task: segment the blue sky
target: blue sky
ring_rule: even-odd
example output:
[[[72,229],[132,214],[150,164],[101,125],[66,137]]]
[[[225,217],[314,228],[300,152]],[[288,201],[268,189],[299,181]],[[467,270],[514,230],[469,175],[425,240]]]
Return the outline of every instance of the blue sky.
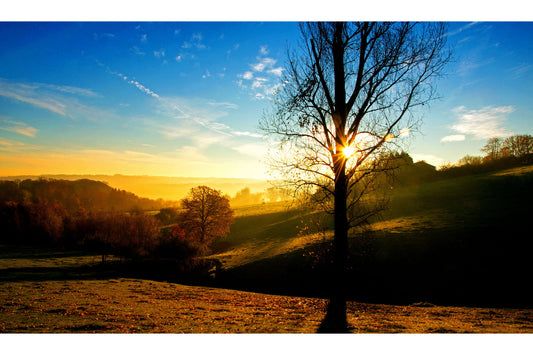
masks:
[[[257,130],[259,118],[271,105],[272,92],[279,86],[288,48],[296,48],[299,40],[298,22],[110,22],[34,23],[1,22],[0,30],[0,175],[43,174],[113,174],[218,177],[268,177],[266,168],[261,162],[269,146]],[[533,80],[533,22],[456,22],[449,25],[448,40],[455,50],[454,59],[437,85],[440,98],[424,110],[420,132],[411,134],[407,151],[417,160],[425,160],[437,166],[447,162],[455,162],[466,154],[477,155],[488,137],[518,134],[533,134],[533,104],[530,97]]]

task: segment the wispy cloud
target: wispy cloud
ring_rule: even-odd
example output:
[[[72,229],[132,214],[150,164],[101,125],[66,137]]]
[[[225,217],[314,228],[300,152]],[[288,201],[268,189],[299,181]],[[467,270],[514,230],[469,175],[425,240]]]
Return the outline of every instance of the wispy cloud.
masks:
[[[461,134],[462,135],[451,135],[443,137],[440,141],[441,142],[449,142],[464,141],[466,138],[466,136]]]
[[[20,134],[29,137],[34,138],[39,130],[33,127],[27,125],[26,123],[4,119],[4,120],[0,121],[4,124],[0,127],[1,131],[2,130],[8,131]]]
[[[200,33],[193,33],[191,36],[189,41],[185,41],[183,42],[181,47],[184,49],[189,49],[193,48],[200,49],[204,49],[208,47],[203,43],[203,35]]]
[[[276,60],[272,58],[266,57],[265,58],[261,58],[258,62],[252,65],[253,70],[255,71],[262,72],[265,68],[270,67],[270,68],[274,66],[276,62]]]
[[[217,102],[212,100],[198,99],[186,99],[178,97],[161,97],[158,103],[159,107],[158,109],[163,115],[177,119],[180,127],[180,131],[185,133],[186,135],[191,134],[190,130],[200,126],[218,134],[232,136],[230,127],[218,121],[221,118],[227,116],[230,110],[238,109],[237,105],[226,102]],[[179,132],[163,131],[161,133],[168,135],[169,133],[175,137]]]
[[[4,152],[5,153],[19,153],[23,151],[27,144],[17,141],[0,137],[0,151]]]
[[[176,149],[176,153],[178,158],[181,159],[193,161],[197,161],[205,162],[209,161],[209,160],[205,155],[201,153],[200,148],[197,146],[192,146],[186,145]]]
[[[232,48],[227,50],[226,52],[227,58],[229,58],[230,54],[239,49],[240,45],[241,44],[237,43],[233,45]]]
[[[474,139],[487,139],[493,137],[506,137],[514,134],[504,126],[504,122],[508,119],[508,115],[515,110],[513,106],[504,106],[496,107],[488,106],[478,110],[469,110],[464,106],[460,106],[452,110],[457,116],[456,122],[449,127],[461,135],[470,135],[474,137]]]
[[[266,150],[263,144],[259,150],[257,139],[262,138],[261,135],[249,131],[236,130],[221,120],[239,107],[231,102],[219,102],[211,100],[199,99],[194,100],[176,97],[172,98],[162,97],[159,101],[160,114],[174,119],[163,124],[159,121],[150,123],[164,138],[175,140],[182,144],[179,154],[189,152],[191,157],[200,154],[199,158],[202,158],[204,150],[212,146],[218,146],[228,148],[242,155],[257,157]]]
[[[233,131],[233,135],[234,134],[237,136],[245,136],[257,138],[261,138],[264,137],[260,134],[250,132],[246,131]]]
[[[119,72],[114,71],[112,70],[108,67],[102,64],[100,65],[105,66],[107,71],[112,74],[117,76],[125,81],[130,84],[133,85],[142,92],[155,98],[159,98],[160,96],[156,93],[145,86],[136,80],[134,80],[127,76]]]
[[[78,99],[85,97],[94,97],[99,95],[89,89],[43,83],[22,83],[0,78],[0,95],[9,99],[29,104],[36,107],[50,111],[65,117],[74,118],[83,117],[91,119],[102,117],[109,116],[109,113],[99,109],[81,104]]]
[[[244,72],[244,73],[240,75],[240,77],[247,80],[251,80],[253,79],[253,75],[254,75],[252,71],[248,71]]]
[[[133,80],[129,80],[128,83],[132,84],[138,88],[141,91],[153,97],[158,98],[159,98],[159,95],[155,93],[137,81]]]
[[[456,35],[460,33],[477,24],[479,23],[477,22],[471,22],[467,24],[466,24],[458,29],[457,30],[446,33],[445,36],[449,36],[448,37]]]
[[[274,75],[279,77],[281,76],[284,69],[281,67],[276,67],[278,68],[273,68],[267,71],[270,73],[274,74]]]
[[[138,55],[145,55],[146,53],[140,50],[139,47],[135,46],[133,46],[130,50],[133,54]]]
[[[483,60],[475,60],[471,58],[465,59],[460,62],[457,69],[457,74],[461,75],[463,76],[468,74],[472,71],[478,68],[495,62],[495,58],[491,57]]]
[[[533,69],[533,64],[527,63],[521,63],[521,64],[509,69],[509,70],[512,74],[512,78],[515,79],[520,78],[529,72]]]
[[[98,94],[93,91],[89,89],[75,87],[63,85],[62,86],[58,85],[44,84],[38,84],[43,87],[58,91],[59,91],[75,95],[78,95],[92,97],[98,96]]]
[[[249,156],[255,158],[260,159],[264,157],[268,150],[268,145],[264,142],[255,142],[253,143],[247,143],[234,146],[232,149],[238,152],[243,155]]]
[[[0,95],[10,99],[30,104],[34,106],[54,112],[63,116],[66,116],[65,105],[57,100],[51,97],[43,96],[37,96],[35,92],[30,88],[26,88],[22,86],[17,86],[17,84],[7,83],[0,81]]]
[[[233,148],[236,144],[235,139],[257,139],[263,136],[245,131],[238,131],[220,121],[224,117],[228,116],[230,112],[239,108],[236,104],[229,102],[221,102],[210,99],[197,98],[192,100],[181,97],[169,97],[161,96],[138,82],[121,73],[112,71],[108,68],[109,72],[136,86],[141,91],[157,99],[154,103],[156,112],[155,113],[163,119],[157,121],[151,120],[146,120],[146,124],[165,138],[179,140],[186,143],[182,147],[196,147],[198,154],[204,149],[216,144],[220,144],[226,147]],[[211,75],[207,70],[203,76],[207,77]]]
[[[111,33],[94,33],[93,36],[94,39],[97,40],[102,39],[100,38],[113,39],[117,36],[115,34]]]
[[[218,107],[225,109],[229,109],[234,110],[238,109],[238,105],[230,102],[218,102],[210,100],[206,103],[211,106]]]

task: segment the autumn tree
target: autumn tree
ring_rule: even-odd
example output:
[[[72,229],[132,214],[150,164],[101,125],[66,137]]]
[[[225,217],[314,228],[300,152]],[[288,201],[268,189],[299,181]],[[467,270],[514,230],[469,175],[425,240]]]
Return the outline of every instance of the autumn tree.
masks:
[[[192,238],[207,246],[215,237],[224,237],[230,232],[230,226],[233,222],[233,210],[230,208],[229,199],[221,194],[221,192],[205,186],[199,186],[191,189],[187,197],[182,200],[182,207],[186,210],[182,215],[181,226],[184,230],[188,238]]]
[[[517,157],[521,157],[525,156],[529,154],[533,154],[533,135],[522,134],[524,135],[515,135],[507,138],[503,141],[502,146],[502,150],[506,151],[510,155]]]
[[[446,35],[445,25],[440,23],[337,23],[302,23],[302,47],[290,54],[282,88],[277,92],[274,113],[265,116],[261,123],[262,130],[280,144],[277,154],[272,161],[272,166],[284,180],[298,191],[310,192],[316,196],[328,196],[333,200],[334,226],[332,286],[327,316],[323,324],[327,326],[325,331],[343,331],[347,330],[346,309],[345,272],[348,253],[348,230],[366,221],[376,212],[362,207],[365,194],[373,187],[374,176],[388,167],[380,157],[401,141],[397,138],[416,125],[417,108],[434,98],[432,79],[440,74],[449,58],[445,45]]]

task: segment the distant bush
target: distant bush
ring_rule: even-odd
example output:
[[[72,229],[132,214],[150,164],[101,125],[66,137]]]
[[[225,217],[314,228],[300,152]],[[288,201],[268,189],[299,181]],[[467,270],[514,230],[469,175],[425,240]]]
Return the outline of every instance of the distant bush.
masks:
[[[195,258],[205,253],[206,249],[206,245],[193,238],[187,236],[184,230],[178,225],[174,225],[174,226],[164,229],[162,233],[161,238],[156,251],[156,256],[160,258],[167,258],[177,260],[187,260]]]

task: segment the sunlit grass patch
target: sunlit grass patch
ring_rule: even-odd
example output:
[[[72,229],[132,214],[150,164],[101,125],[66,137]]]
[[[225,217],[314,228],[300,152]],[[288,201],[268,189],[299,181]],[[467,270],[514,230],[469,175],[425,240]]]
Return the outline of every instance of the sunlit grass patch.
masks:
[[[303,249],[316,244],[322,243],[326,240],[331,240],[333,234],[331,231],[326,233],[309,234],[280,240],[274,240],[256,241],[242,244],[225,252],[217,254],[213,256],[221,261],[225,268],[231,268],[241,266],[251,262],[274,257]]]
[[[529,166],[524,166],[506,170],[496,172],[491,175],[495,176],[506,176],[513,175],[517,176],[530,173],[533,173],[533,165],[527,165]]]
[[[253,205],[239,206],[234,208],[235,213],[235,217],[242,217],[259,215],[275,213],[282,212],[286,212],[297,207],[290,201],[280,201],[278,202],[274,202],[264,203]]]

